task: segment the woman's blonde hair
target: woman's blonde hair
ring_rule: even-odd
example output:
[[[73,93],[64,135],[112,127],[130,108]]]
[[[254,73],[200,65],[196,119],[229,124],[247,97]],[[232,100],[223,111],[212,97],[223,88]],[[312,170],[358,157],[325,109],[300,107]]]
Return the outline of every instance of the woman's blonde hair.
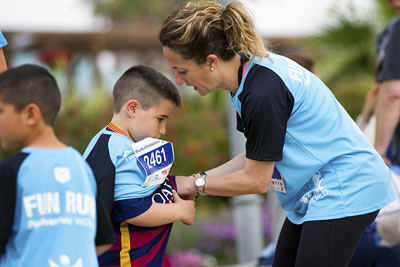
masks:
[[[262,58],[267,57],[267,49],[262,39],[256,32],[252,18],[241,3],[237,2],[230,2],[224,7],[216,1],[201,1],[199,2],[189,2],[183,7],[177,9],[164,21],[159,35],[159,39],[162,45],[170,48],[178,52],[186,59],[192,59],[198,64],[204,64],[209,54],[215,54],[224,60],[228,60],[232,58],[241,51],[251,57],[255,56]]]

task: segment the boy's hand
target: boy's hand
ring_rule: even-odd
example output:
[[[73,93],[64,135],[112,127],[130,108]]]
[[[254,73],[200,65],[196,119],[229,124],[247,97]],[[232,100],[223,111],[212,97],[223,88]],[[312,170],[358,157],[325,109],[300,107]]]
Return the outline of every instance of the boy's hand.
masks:
[[[185,200],[181,198],[175,190],[172,191],[173,195],[174,203],[180,206],[182,214],[181,216],[181,220],[184,224],[188,225],[192,225],[194,222],[195,208],[195,204],[193,200]]]
[[[184,176],[176,176],[175,178],[179,191],[179,195],[184,199],[189,199],[191,200],[195,198],[197,194],[197,190],[195,186],[195,179],[197,179],[193,176],[186,177]]]

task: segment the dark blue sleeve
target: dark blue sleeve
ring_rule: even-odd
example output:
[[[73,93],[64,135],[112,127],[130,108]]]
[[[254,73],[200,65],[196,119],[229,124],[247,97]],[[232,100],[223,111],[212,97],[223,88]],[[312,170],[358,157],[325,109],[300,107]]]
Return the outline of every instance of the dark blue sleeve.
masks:
[[[113,205],[112,220],[115,222],[121,222],[131,218],[137,217],[147,211],[151,206],[153,202],[162,203],[169,200],[158,198],[160,197],[155,197],[156,195],[160,196],[164,192],[168,191],[168,196],[172,197],[172,189],[176,190],[178,193],[175,176],[169,175],[163,184],[158,188],[149,196],[142,198],[130,199],[115,201]]]
[[[114,222],[119,222],[124,221],[128,219],[136,217],[145,212],[151,207],[152,203],[152,201],[150,197],[144,197],[146,198],[131,199],[116,201],[115,201],[113,205],[113,209],[112,218]]]
[[[94,174],[96,180],[97,186],[97,195],[101,198],[107,214],[111,214],[112,210],[113,202],[114,198],[115,178],[115,167],[111,160],[109,154],[108,143],[111,136],[104,134],[101,135],[89,154],[86,159]]]
[[[12,232],[12,228],[14,217],[16,201],[16,193],[17,177],[20,166],[28,154],[24,153],[19,153],[15,155],[4,160],[0,164],[0,179],[1,177],[0,193],[0,255],[4,254],[7,243],[10,237]]]
[[[254,160],[265,161],[278,161],[282,159],[282,154],[286,132],[287,123],[293,108],[294,102],[294,98],[282,79],[276,73],[269,69],[261,66],[257,66],[250,71],[246,79],[244,89],[240,96],[242,104],[241,112],[242,116],[240,125],[243,127],[243,131],[246,137],[246,157]]]

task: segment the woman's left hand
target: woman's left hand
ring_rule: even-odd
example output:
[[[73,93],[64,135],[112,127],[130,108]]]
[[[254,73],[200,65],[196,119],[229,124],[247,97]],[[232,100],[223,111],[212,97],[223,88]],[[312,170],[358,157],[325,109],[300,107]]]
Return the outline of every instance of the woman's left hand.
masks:
[[[179,195],[184,199],[188,200],[189,199],[195,199],[195,198],[197,194],[197,190],[195,186],[195,179],[197,179],[193,176],[187,176],[189,177],[181,176],[176,176],[175,178],[177,185]]]

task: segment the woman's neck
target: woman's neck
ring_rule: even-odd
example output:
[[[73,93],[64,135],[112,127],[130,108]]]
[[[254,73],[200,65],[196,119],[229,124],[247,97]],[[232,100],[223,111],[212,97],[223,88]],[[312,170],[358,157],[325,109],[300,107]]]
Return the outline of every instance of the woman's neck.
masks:
[[[227,61],[222,62],[219,64],[223,64],[222,68],[220,68],[225,70],[221,73],[222,79],[221,88],[222,88],[229,91],[235,94],[238,88],[238,76],[237,74],[239,69],[241,65],[241,59],[240,55],[235,55],[233,58]]]

